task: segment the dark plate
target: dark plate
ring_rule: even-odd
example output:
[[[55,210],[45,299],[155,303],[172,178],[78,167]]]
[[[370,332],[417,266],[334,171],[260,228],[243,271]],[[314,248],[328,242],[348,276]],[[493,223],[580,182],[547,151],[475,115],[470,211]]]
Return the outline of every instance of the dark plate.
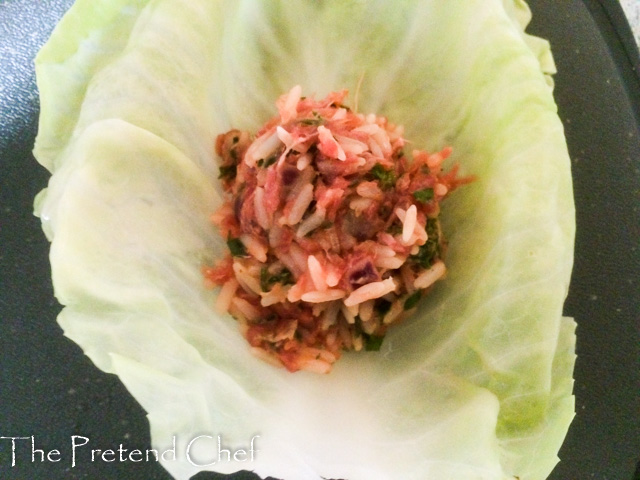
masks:
[[[555,93],[572,157],[577,217],[576,262],[565,313],[577,319],[576,416],[560,454],[561,460],[550,479],[637,480],[636,463],[640,458],[640,340],[639,336],[640,270],[640,57],[619,5],[615,0],[530,0],[534,18],[530,31],[551,40],[558,69]],[[106,462],[79,455],[74,468],[70,461],[71,440],[74,434],[89,439],[91,448],[107,449],[122,446],[128,450],[149,448],[148,424],[144,413],[116,377],[99,372],[76,345],[64,337],[55,320],[60,309],[53,297],[47,254],[49,246],[31,212],[34,195],[46,185],[48,174],[35,163],[30,151],[36,134],[38,103],[32,64],[33,56],[71,1],[0,0],[0,437],[28,437],[16,442],[16,465],[11,468],[11,439],[0,439],[0,479],[170,479],[157,462]],[[234,476],[237,480],[257,478],[248,474]],[[31,436],[38,451],[32,459]],[[224,477],[200,474],[197,479]],[[59,449],[60,457],[53,453],[49,461],[47,453]]]

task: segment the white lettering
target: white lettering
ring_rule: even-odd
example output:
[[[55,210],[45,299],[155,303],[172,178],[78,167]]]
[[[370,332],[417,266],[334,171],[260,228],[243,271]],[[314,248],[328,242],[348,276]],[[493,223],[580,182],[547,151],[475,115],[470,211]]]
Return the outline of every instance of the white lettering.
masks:
[[[222,449],[221,444],[221,436],[219,435],[217,436],[218,452],[218,460],[220,461],[222,458],[222,454],[225,453],[227,454],[227,460],[225,461],[230,462],[231,460],[231,451],[227,449]]]
[[[156,462],[160,460],[159,459],[158,451],[154,449],[150,449],[146,450],[146,458],[145,456],[147,463],[149,460],[149,454],[152,453],[154,457]]]
[[[235,461],[238,461],[243,462],[247,460],[247,453],[246,451],[242,449],[239,449],[235,451],[233,457]],[[241,456],[245,458],[238,458],[238,456]]]
[[[256,438],[260,438],[260,436],[258,435],[256,435],[252,437],[250,444],[251,461],[253,462],[254,460],[254,453],[259,451],[259,450],[254,448],[254,442]]]
[[[162,459],[166,461],[175,461],[176,459],[176,438],[174,435],[172,438],[172,448],[167,450],[162,453]],[[165,454],[166,454],[168,453],[172,454],[172,458],[165,458]]]
[[[101,455],[99,454],[103,451],[99,449],[92,449],[91,452],[91,462],[94,462],[95,460],[95,455]]]
[[[109,462],[107,463],[113,462],[116,460],[115,455],[115,451],[108,449],[109,450],[105,450],[102,454],[101,457],[104,462]],[[110,458],[109,460],[107,457],[108,455]]]
[[[40,462],[44,462],[45,455],[44,451],[35,447],[35,436],[31,436],[31,450],[32,454],[31,455],[31,460],[33,464],[36,461],[35,458],[36,453],[40,454]]]
[[[142,460],[142,451],[138,450],[139,449],[135,449],[130,452],[128,457],[130,461],[135,462],[141,462]],[[139,456],[138,460],[134,458],[134,454],[135,456]]]
[[[89,442],[89,438],[77,435],[73,435],[71,438],[72,444],[72,468],[74,468],[76,464],[76,448],[85,445]],[[84,443],[76,443],[76,439],[79,439],[84,440]],[[92,461],[93,459],[93,450],[92,452]]]
[[[205,438],[212,439],[214,438],[208,435],[201,435],[197,437],[196,437],[190,441],[187,447],[186,452],[186,456],[188,461],[194,466],[199,467],[210,466],[215,465],[216,462],[214,461],[210,463],[206,464],[198,464],[194,462],[191,458],[191,453],[190,455],[191,448],[195,443],[198,439]]]
[[[33,443],[33,441],[34,437],[6,437],[2,436],[0,439],[10,439],[12,444],[12,461],[11,465],[13,468],[16,464],[16,455],[15,451],[16,445],[16,440],[27,440],[31,439]]]
[[[123,456],[126,451],[127,453],[127,449],[124,448],[122,444],[119,444],[118,450],[119,456],[119,461],[121,462],[126,461],[126,458]]]
[[[58,462],[62,459],[60,457],[61,453],[57,450],[55,449],[48,452],[47,457],[48,461],[53,462]],[[56,457],[58,458],[53,458]]]

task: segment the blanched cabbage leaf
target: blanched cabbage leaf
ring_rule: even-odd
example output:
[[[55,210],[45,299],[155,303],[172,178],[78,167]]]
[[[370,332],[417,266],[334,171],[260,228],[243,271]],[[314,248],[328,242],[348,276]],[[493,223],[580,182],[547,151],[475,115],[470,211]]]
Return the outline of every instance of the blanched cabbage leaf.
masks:
[[[574,322],[561,316],[573,260],[574,212],[568,152],[552,94],[553,63],[547,42],[523,32],[531,14],[523,0],[294,0],[77,0],[38,55],[36,64],[42,116],[34,154],[52,173],[49,186],[36,197],[35,207],[51,245],[52,274],[56,297],[65,307],[58,319],[66,335],[78,343],[101,370],[116,373],[148,413],[153,446],[163,452],[177,439],[176,458],[162,462],[176,479],[186,479],[203,468],[227,473],[244,469],[287,480],[543,479],[551,472],[573,414]],[[375,112],[405,126],[406,137],[418,148],[435,151],[452,144],[452,160],[479,180],[452,195],[443,208],[443,226],[449,241],[447,279],[436,286],[413,318],[391,330],[379,352],[345,354],[331,374],[287,373],[252,356],[232,317],[214,314],[215,291],[204,290],[200,268],[222,257],[225,247],[208,220],[222,199],[213,152],[216,135],[232,128],[254,130],[275,113],[274,99],[298,83],[307,96],[348,88],[359,112]],[[244,462],[217,458],[217,436],[228,450],[246,449]],[[259,451],[248,459],[250,440]]]

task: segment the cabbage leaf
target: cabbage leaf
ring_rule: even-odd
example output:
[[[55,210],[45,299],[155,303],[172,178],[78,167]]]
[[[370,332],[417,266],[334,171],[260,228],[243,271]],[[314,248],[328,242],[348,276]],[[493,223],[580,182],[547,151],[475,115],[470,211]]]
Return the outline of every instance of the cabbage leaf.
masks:
[[[64,331],[102,370],[116,374],[148,413],[153,446],[163,451],[177,441],[177,458],[162,463],[176,479],[186,479],[203,468],[228,473],[244,469],[287,480],[359,479],[545,479],[551,471],[573,415],[574,321],[561,316],[573,262],[574,213],[569,156],[552,92],[554,66],[548,43],[524,32],[531,13],[523,0],[398,0],[267,0],[77,0],[35,59],[42,111],[34,155],[52,174],[49,184],[35,199],[35,210],[51,243],[50,257],[55,295],[64,307],[58,319]],[[221,258],[225,247],[208,220],[222,198],[213,154],[216,135],[232,128],[254,130],[274,114],[274,99],[298,83],[308,96],[348,88],[359,111],[380,113],[405,126],[406,136],[415,147],[435,151],[449,144],[455,148],[451,160],[479,179],[452,196],[443,207],[443,226],[449,240],[447,277],[420,306],[413,318],[389,332],[380,352],[345,354],[331,374],[289,373],[253,358],[233,319],[213,312],[216,292],[204,289],[199,267]],[[217,435],[228,449],[248,448],[252,438],[258,451],[243,462],[217,458]]]

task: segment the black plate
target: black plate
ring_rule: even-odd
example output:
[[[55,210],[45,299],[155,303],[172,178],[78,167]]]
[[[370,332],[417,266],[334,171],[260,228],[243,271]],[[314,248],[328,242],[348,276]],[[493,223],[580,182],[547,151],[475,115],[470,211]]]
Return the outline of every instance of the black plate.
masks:
[[[555,93],[572,157],[577,217],[576,262],[565,313],[577,319],[576,416],[560,454],[561,460],[550,479],[637,480],[636,463],[640,459],[639,376],[640,262],[640,57],[621,9],[616,0],[530,0],[534,18],[530,31],[551,40],[558,69]],[[64,337],[55,320],[60,308],[51,294],[48,245],[32,212],[33,196],[46,185],[48,174],[34,162],[31,151],[37,128],[38,103],[32,64],[33,57],[71,0],[0,0],[0,437],[28,437],[15,441],[17,465],[11,467],[11,439],[0,439],[0,479],[171,479],[157,462],[106,462],[78,456],[76,467],[71,467],[69,453],[73,434],[87,438],[93,448],[149,449],[148,425],[144,414],[116,377],[99,372],[76,345]],[[45,455],[52,450],[61,450],[61,462],[49,461]],[[31,458],[31,436],[37,449],[44,451]],[[258,478],[248,473],[234,476],[237,480]],[[224,477],[200,474],[197,479]]]

